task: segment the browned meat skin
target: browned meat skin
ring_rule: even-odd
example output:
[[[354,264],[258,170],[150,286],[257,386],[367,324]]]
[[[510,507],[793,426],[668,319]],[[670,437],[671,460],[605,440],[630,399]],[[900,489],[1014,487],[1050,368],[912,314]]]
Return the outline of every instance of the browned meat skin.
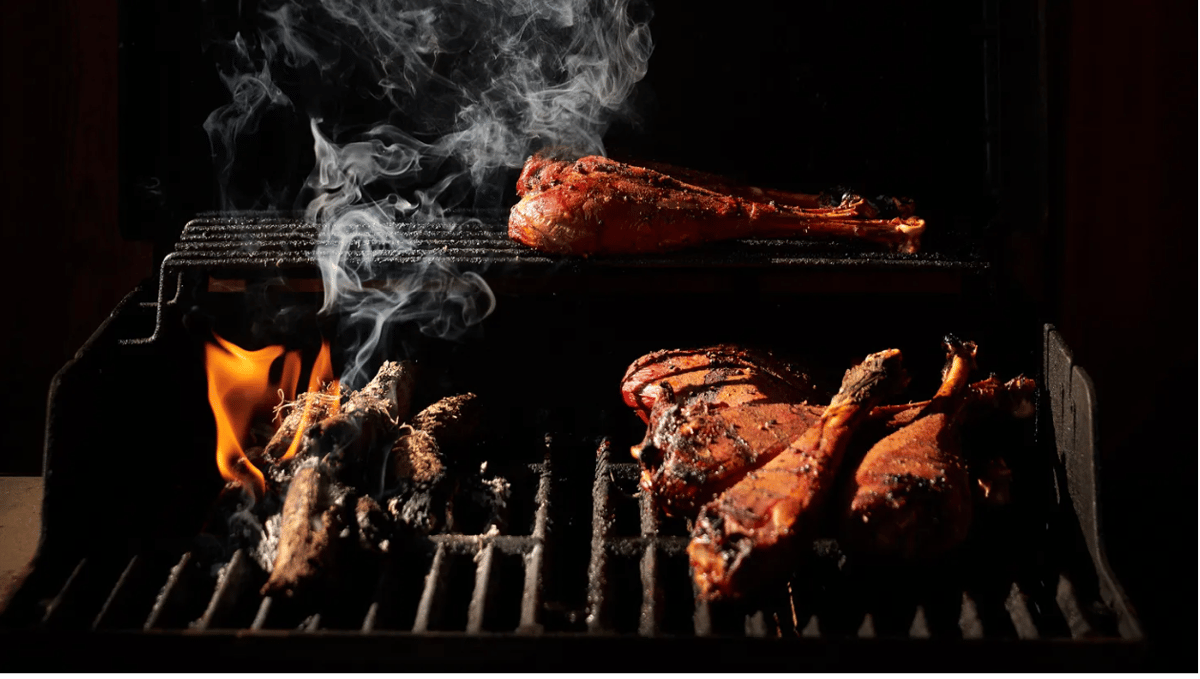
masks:
[[[642,467],[640,486],[670,515],[693,516],[697,509],[754,469],[768,462],[818,419],[826,408],[805,402],[818,398],[804,373],[771,355],[726,344],[704,349],[657,351],[640,358],[629,367],[622,383],[623,399],[649,424],[644,440],[630,450]],[[899,428],[897,422],[908,424],[930,402],[876,407],[869,415],[875,428]]]
[[[538,157],[530,158],[518,182],[517,191],[523,197],[510,211],[509,234],[513,239],[540,250],[557,254],[641,254],[667,252],[702,243],[746,237],[785,237],[850,238],[885,244],[900,252],[917,252],[925,221],[919,218],[876,219],[863,201],[830,207],[801,208],[785,204],[755,201],[719,193],[646,168],[619,163],[603,157],[588,156],[572,162]]]
[[[693,516],[699,507],[742,478],[747,472],[767,462],[786,448],[788,444],[819,419],[821,407],[777,402],[758,402],[726,407],[714,406],[703,400],[699,399],[683,404],[660,401],[656,407],[643,442],[633,448],[633,455],[642,464],[641,487],[653,496],[667,514]]]
[[[739,184],[719,175],[657,162],[639,162],[644,167],[678,179],[683,182],[719,193],[762,203],[774,203],[806,209],[828,207],[827,198],[832,198],[819,194],[806,194]],[[858,195],[848,194],[837,197],[841,207],[853,207],[861,216],[874,218],[879,216],[868,202]],[[909,199],[879,197],[885,198],[900,217],[912,217],[915,213],[915,204]]]
[[[683,182],[718,193],[763,203],[772,202],[802,208],[822,208],[822,197],[817,194],[796,193],[773,189],[767,189],[736,183],[721,175],[655,162],[639,162],[638,164],[646,168],[675,178]]]
[[[788,573],[806,538],[812,537],[850,437],[856,425],[883,398],[900,389],[906,382],[899,350],[892,349],[868,356],[864,362],[847,372],[841,388],[816,423],[767,464],[749,474],[702,509],[696,521],[688,551],[699,598],[711,600],[740,598]]]
[[[669,389],[677,399],[688,400],[700,392],[709,403],[731,406],[760,401],[799,403],[819,396],[806,373],[769,353],[728,345],[718,345],[706,348],[656,351],[639,358],[630,365],[622,379],[621,388],[623,399],[644,421],[649,422],[652,409],[662,395],[664,387]]]
[[[668,514],[693,515],[697,507],[740,478],[745,471],[771,459],[821,414],[804,404],[816,393],[806,374],[771,354],[727,345],[720,345],[703,349],[657,351],[640,358],[629,367],[622,381],[622,397],[649,424],[645,439],[630,452],[642,465],[641,487],[653,495]]]
[[[967,464],[962,454],[960,426],[972,396],[968,383],[969,374],[974,366],[975,344],[947,339],[949,360],[941,386],[930,403],[913,422],[882,439],[869,450],[854,474],[844,533],[848,546],[856,550],[905,558],[930,558],[941,554],[965,540],[972,518],[972,493]],[[995,398],[998,391],[986,388],[978,392],[981,398]],[[985,382],[987,387],[997,386],[996,382]]]

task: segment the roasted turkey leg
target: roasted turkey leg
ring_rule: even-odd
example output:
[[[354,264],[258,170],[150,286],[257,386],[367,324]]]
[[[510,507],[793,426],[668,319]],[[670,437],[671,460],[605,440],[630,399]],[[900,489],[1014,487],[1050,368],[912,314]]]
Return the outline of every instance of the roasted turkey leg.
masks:
[[[941,386],[929,404],[912,423],[883,438],[868,451],[853,477],[844,533],[848,545],[857,550],[906,558],[925,558],[942,554],[965,539],[972,519],[972,495],[967,464],[962,452],[960,426],[972,399],[967,377],[974,366],[975,344],[948,337],[945,342],[949,355]],[[998,381],[981,383],[985,388],[975,392],[982,398],[996,398]]]
[[[795,237],[859,239],[884,244],[900,252],[917,252],[925,221],[913,216],[878,220],[862,200],[831,207],[801,207],[769,201],[761,202],[713,191],[646,168],[621,163],[597,156],[588,156],[572,162],[534,156],[528,161],[516,187],[521,199],[510,211],[509,237],[547,253],[581,255],[662,253],[708,242],[749,237]]]
[[[891,349],[871,355],[845,375],[840,389],[817,422],[765,466],[751,472],[700,511],[687,549],[699,598],[710,600],[741,598],[790,570],[806,538],[812,538],[853,429],[880,400],[901,388],[906,382],[899,350]]]

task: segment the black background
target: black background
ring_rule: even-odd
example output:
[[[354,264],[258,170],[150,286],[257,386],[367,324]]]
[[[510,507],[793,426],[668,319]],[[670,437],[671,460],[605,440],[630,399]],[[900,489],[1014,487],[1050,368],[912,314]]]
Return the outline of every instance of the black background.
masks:
[[[1099,433],[1110,558],[1156,644],[1155,657],[1195,671],[1197,454],[1195,430],[1197,357],[1196,334],[1196,5],[1188,2],[1121,3],[1101,0],[1049,3],[1048,64],[1048,238],[1007,244],[1040,265],[1022,274],[1022,284],[1045,320],[1055,323],[1097,385],[1100,413]],[[121,196],[117,165],[122,154],[141,151],[200,164],[180,163],[186,176],[210,177],[203,137],[166,138],[120,122],[118,89],[143,85],[118,80],[119,13],[114,2],[47,0],[8,6],[3,24],[4,119],[4,240],[8,262],[4,342],[6,432],[0,474],[39,474],[46,396],[51,376],[70,358],[121,297],[152,272],[155,248],[130,226],[120,213],[151,214],[158,229],[178,228],[181,208],[154,202],[154,190]],[[166,65],[145,75],[187,96],[192,83],[164,80],[171,59],[191,59],[166,33],[156,50]],[[120,449],[120,426],[97,434],[95,454]],[[858,40],[831,40],[827,23],[804,28],[852,55]],[[187,8],[169,15],[183,32],[198,30]],[[736,95],[737,86],[722,87],[733,75],[717,72],[708,84],[721,93]],[[870,181],[872,169],[847,163],[839,175]],[[755,31],[753,15],[730,22],[730,31]],[[151,114],[163,119],[181,114],[166,104]],[[748,142],[744,136],[717,140],[728,149]],[[767,71],[757,78],[816,77]],[[852,16],[837,31],[852,36]],[[675,159],[703,166],[703,157]],[[136,404],[131,404],[130,426],[136,426]],[[188,179],[166,176],[164,186]],[[711,68],[710,53],[697,67]]]

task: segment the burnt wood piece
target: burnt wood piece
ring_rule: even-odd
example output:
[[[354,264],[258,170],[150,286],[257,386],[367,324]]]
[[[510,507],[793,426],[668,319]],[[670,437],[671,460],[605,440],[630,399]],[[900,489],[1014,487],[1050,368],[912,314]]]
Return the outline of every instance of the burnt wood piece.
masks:
[[[330,479],[318,464],[298,470],[291,480],[283,506],[279,547],[271,574],[261,590],[262,595],[292,597],[315,581],[323,577],[335,567],[337,537],[344,524],[342,509],[329,499]]]
[[[420,532],[432,532],[447,524],[448,499],[453,495],[454,480],[450,473],[447,453],[473,439],[482,417],[476,394],[467,393],[444,398],[429,406],[413,417],[409,424],[401,428],[401,434],[392,447],[391,472],[389,486],[398,490],[399,494],[388,502],[388,509],[394,519]]]
[[[868,356],[861,364],[847,371],[839,391],[817,421],[771,461],[747,475],[699,512],[687,550],[700,600],[737,599],[763,590],[789,573],[807,540],[813,537],[833,485],[842,457],[856,426],[879,401],[907,384],[899,350],[891,349]]]
[[[367,495],[358,497],[355,507],[355,521],[357,525],[359,546],[369,551],[378,552],[388,552],[390,538],[393,526],[390,517],[373,498]]]
[[[269,460],[277,461],[283,458],[294,442],[301,448],[305,445],[306,440],[303,434],[308,428],[333,414],[342,405],[334,383],[329,383],[316,392],[306,392],[299,395],[295,401],[288,405],[290,411],[265,447],[264,457]],[[301,452],[297,450],[293,455]]]
[[[348,485],[365,489],[377,489],[380,482],[379,475],[383,460],[399,435],[400,422],[409,415],[413,385],[413,365],[409,362],[389,362],[383,364],[374,378],[362,389],[343,395],[339,408],[307,431],[306,435],[339,481]]]
[[[880,219],[874,206],[855,195],[832,207],[799,207],[769,200],[761,202],[714,191],[647,168],[621,163],[599,156],[587,156],[571,162],[536,155],[527,161],[516,187],[521,198],[509,213],[509,237],[544,252],[569,255],[644,254],[667,252],[709,242],[752,237],[793,237],[852,240],[885,245],[898,252],[917,253],[925,221],[915,216]]]

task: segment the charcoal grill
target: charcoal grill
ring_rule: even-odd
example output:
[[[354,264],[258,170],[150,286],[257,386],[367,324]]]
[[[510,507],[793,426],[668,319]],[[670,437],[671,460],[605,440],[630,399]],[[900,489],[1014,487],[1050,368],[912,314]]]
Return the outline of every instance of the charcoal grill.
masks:
[[[502,213],[449,214],[447,225],[403,224],[413,247],[384,255],[378,285],[405,285],[408,268],[433,255],[485,276],[498,297],[497,312],[463,342],[440,342],[398,330],[395,348],[445,370],[445,378],[430,389],[472,390],[495,398],[481,455],[512,484],[511,521],[498,536],[477,527],[412,540],[387,556],[361,558],[322,601],[305,604],[259,596],[265,575],[244,552],[231,552],[202,529],[222,485],[213,461],[214,428],[204,393],[202,343],[213,329],[239,343],[310,342],[337,321],[316,316],[320,284],[311,256],[318,230],[289,215],[213,213],[187,222],[192,206],[211,205],[204,162],[174,167],[163,149],[123,156],[125,234],[155,236],[163,255],[153,278],[128,296],[53,382],[48,408],[42,540],[32,572],[0,617],[0,633],[10,665],[57,669],[626,669],[938,670],[1111,669],[1143,666],[1147,652],[1140,626],[1105,558],[1095,463],[1095,394],[1057,332],[1009,292],[1002,233],[1044,238],[1044,90],[1037,89],[1043,5],[983,2],[981,10],[955,9],[950,32],[915,15],[905,28],[921,35],[872,86],[877,94],[909,93],[928,107],[895,109],[881,119],[848,101],[804,99],[826,74],[774,57],[780,105],[796,128],[827,132],[826,138],[785,137],[782,151],[757,144],[694,146],[714,117],[741,115],[736,97],[686,121],[647,149],[685,163],[706,152],[710,169],[755,167],[761,177],[781,173],[764,156],[801,157],[798,175],[815,180],[814,167],[932,200],[930,247],[917,256],[794,241],[742,241],[662,256],[568,259],[545,256],[506,240]],[[889,344],[902,347],[915,377],[910,393],[928,392],[941,361],[939,338],[948,330],[979,341],[991,371],[1032,374],[1041,386],[1034,425],[1001,438],[1016,480],[1014,505],[981,517],[970,541],[954,559],[931,570],[879,573],[821,542],[801,576],[750,609],[696,604],[687,572],[685,525],[651,511],[627,452],[644,429],[620,402],[615,383],[631,360],[651,350],[734,341],[793,351],[829,385],[852,360]],[[183,122],[134,105],[122,119],[129,130],[153,129],[202,159],[208,152]],[[874,69],[869,47],[859,43],[833,93],[861,92],[855,69]],[[881,7],[855,24],[885,48],[892,21]],[[135,195],[139,176],[179,177],[149,204]],[[813,320],[820,331],[780,340],[780,316]],[[690,40],[689,13],[661,2],[665,28],[682,19],[676,40]],[[834,25],[839,9],[811,6],[817,25]],[[808,38],[830,54],[841,38],[819,32]],[[969,82],[975,94],[962,97],[937,78]],[[915,65],[941,69],[915,81],[902,71]],[[176,97],[201,97],[204,81]],[[881,139],[901,139],[896,148],[873,148]],[[670,70],[653,86],[670,92]],[[888,162],[917,150],[897,171]],[[263,309],[286,310],[263,323]],[[736,70],[760,56],[747,51]],[[618,128],[620,143],[637,138]]]
[[[673,302],[674,316],[630,308],[631,291],[609,288],[614,272],[663,278],[663,267],[645,260],[575,263],[576,294],[563,296],[508,276],[486,342],[408,345],[418,356],[447,368],[448,381],[522,405],[493,410],[484,456],[512,485],[511,519],[503,535],[483,534],[483,526],[417,539],[384,557],[362,558],[328,599],[303,605],[257,594],[266,574],[243,552],[227,553],[200,529],[220,487],[211,453],[215,434],[204,398],[201,343],[226,314],[219,311],[265,288],[316,309],[311,248],[290,224],[246,218],[221,224],[201,219],[187,227],[178,252],[165,260],[159,289],[146,286],[131,294],[56,380],[50,400],[43,538],[35,568],[4,614],[4,633],[19,657],[31,661],[65,638],[82,651],[49,661],[62,667],[150,668],[173,653],[189,653],[192,668],[521,667],[533,653],[542,665],[574,669],[585,652],[590,666],[623,670],[638,649],[654,649],[648,668],[705,668],[726,652],[751,666],[782,668],[977,668],[982,653],[991,668],[1131,666],[1142,654],[1141,628],[1106,563],[1096,497],[1091,384],[1051,326],[1013,353],[1019,362],[1038,356],[1039,412],[1032,430],[1009,442],[1023,447],[1009,458],[1019,483],[1014,506],[978,522],[974,539],[955,562],[929,572],[877,573],[820,553],[798,578],[751,610],[695,603],[686,560],[687,526],[657,513],[637,486],[637,468],[626,452],[640,437],[640,422],[620,404],[615,385],[623,365],[646,349],[697,331],[684,320],[712,302],[714,292],[660,293]],[[568,346],[587,360],[571,383],[573,408],[494,362],[502,354],[518,366],[545,360],[554,374],[553,339],[530,341],[517,330],[546,315],[601,316],[620,312],[642,332],[624,340],[592,324],[596,345],[569,337]],[[756,241],[722,255],[736,291],[759,281],[756,305],[807,308],[830,294],[777,290],[759,280],[790,268],[792,282],[838,263],[829,255],[793,256]],[[933,256],[922,259],[844,252],[842,259],[861,259],[859,276],[887,275],[890,267],[941,272],[925,296],[955,300],[987,266]],[[118,459],[79,455],[98,430],[111,435],[127,403],[166,388],[146,409]],[[256,251],[213,245],[215,234],[263,228],[288,234]],[[813,350],[834,355],[862,353],[834,347],[870,330],[851,325]],[[933,335],[927,356],[917,350],[912,370],[935,374],[941,358]],[[487,240],[458,262],[464,266],[508,254]],[[610,384],[610,392],[576,393],[576,384]],[[399,275],[414,252],[398,252],[392,265]],[[915,344],[922,332],[897,332],[897,342]],[[968,314],[947,313],[959,325],[979,323]],[[1003,335],[985,325],[975,326],[988,340]],[[536,267],[559,266],[537,254]],[[531,281],[564,275],[541,271]]]

